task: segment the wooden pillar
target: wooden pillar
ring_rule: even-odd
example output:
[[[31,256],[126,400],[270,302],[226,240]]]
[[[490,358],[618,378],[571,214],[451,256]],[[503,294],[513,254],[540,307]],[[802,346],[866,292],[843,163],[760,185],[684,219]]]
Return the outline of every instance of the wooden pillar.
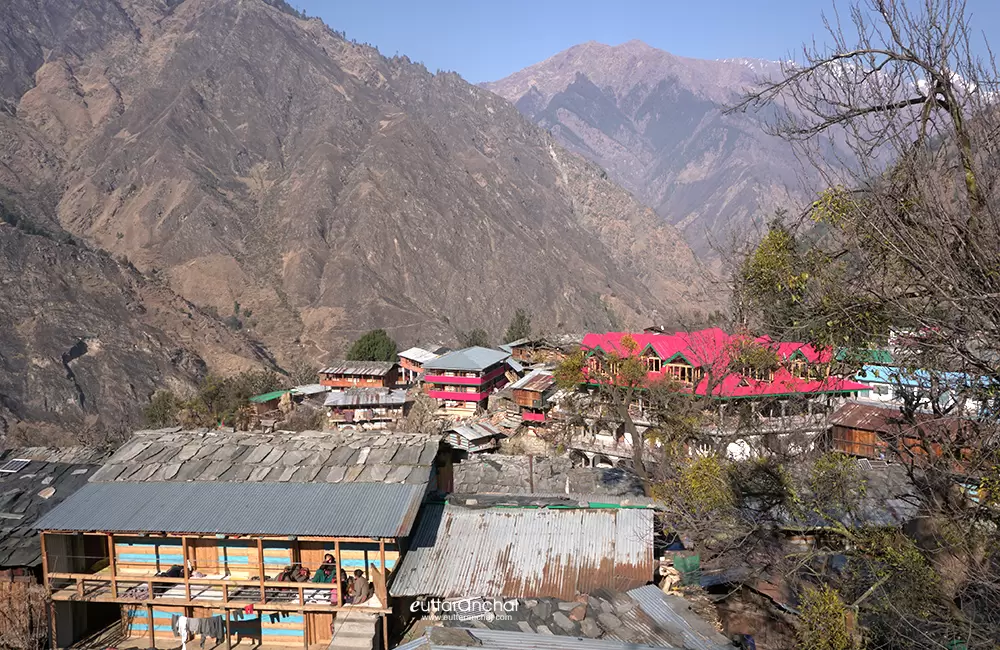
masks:
[[[302,615],[303,625],[303,649],[308,650],[309,646],[309,621],[307,613],[304,610],[299,613]],[[300,600],[300,603],[304,602]],[[301,588],[300,591],[301,594]]]
[[[383,650],[388,650],[389,646],[388,639],[388,619],[387,614],[382,613],[382,618],[383,644]]]
[[[49,614],[50,638],[50,643],[52,650],[56,650],[57,646],[57,633],[56,622],[55,601],[51,600],[52,588],[48,576],[48,559],[46,541],[46,534],[42,531],[39,536],[40,540],[43,580],[48,598],[48,604],[47,609]]]
[[[153,614],[153,608],[151,604],[146,604],[147,616],[147,627],[150,637],[150,647],[155,650],[156,645],[155,634],[155,628]]]
[[[190,576],[190,566],[188,552],[188,538],[182,535],[182,550],[183,572],[186,601],[191,601]]]
[[[260,603],[266,603],[265,589],[264,558],[263,541],[259,537],[257,540],[258,556],[259,581],[260,583]]]
[[[109,557],[109,565],[111,573],[111,588],[112,598],[118,598],[117,583],[117,571],[115,547],[113,534],[109,533],[107,537]]]
[[[51,589],[48,578],[48,561],[46,541],[46,535],[43,531],[39,536],[40,538],[41,555],[42,563],[43,583],[46,587],[48,592],[51,593]]]
[[[388,577],[387,569],[386,565],[385,548],[385,543],[384,539],[380,539],[379,543],[380,563],[380,568],[384,576]],[[388,607],[387,603],[382,603],[383,607]]]
[[[226,619],[225,621],[226,629],[225,633],[226,635],[226,649],[231,650],[231,629],[230,624],[231,614],[231,610],[227,609],[224,610]]]
[[[341,579],[341,557],[340,544],[339,540],[335,540],[335,566],[337,590],[337,606],[342,607],[344,602],[343,585]]]

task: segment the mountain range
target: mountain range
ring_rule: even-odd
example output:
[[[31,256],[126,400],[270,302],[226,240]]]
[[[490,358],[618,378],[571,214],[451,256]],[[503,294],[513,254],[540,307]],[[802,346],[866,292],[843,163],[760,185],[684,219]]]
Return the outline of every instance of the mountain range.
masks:
[[[599,164],[615,180],[679,229],[701,258],[710,262],[726,255],[734,238],[743,241],[755,225],[762,223],[779,208],[793,209],[803,201],[802,180],[806,172],[787,143],[765,132],[766,114],[726,112],[763,78],[780,77],[780,64],[756,59],[700,60],[676,56],[636,40],[615,46],[589,42],[571,48],[484,87],[508,99],[527,117],[553,134],[561,144]]]
[[[595,164],[572,152],[501,97],[451,74],[433,74],[405,57],[384,58],[374,47],[351,42],[316,19],[306,19],[280,0],[9,0],[0,7],[0,249],[0,327],[0,431],[23,419],[66,423],[126,420],[158,387],[189,388],[207,372],[321,361],[342,354],[348,341],[372,327],[385,327],[402,344],[453,340],[456,333],[479,326],[498,336],[516,306],[526,308],[540,331],[625,328],[696,316],[721,306],[706,271],[678,232]]]

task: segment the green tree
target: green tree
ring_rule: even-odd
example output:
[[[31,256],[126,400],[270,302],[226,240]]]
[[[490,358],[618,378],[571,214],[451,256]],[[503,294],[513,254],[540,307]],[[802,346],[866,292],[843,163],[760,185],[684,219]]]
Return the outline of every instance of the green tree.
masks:
[[[384,329],[376,329],[366,333],[353,343],[347,354],[346,359],[356,361],[396,361],[398,349],[396,342],[390,337]]]
[[[504,335],[503,342],[507,343],[531,336],[531,317],[522,309],[518,307]]]
[[[170,426],[176,424],[177,416],[182,406],[181,402],[171,391],[165,390],[159,390],[153,396],[149,405],[144,409],[143,414],[146,422],[149,426],[160,427]]]
[[[462,347],[490,347],[490,341],[488,333],[483,328],[476,328],[465,332],[459,332],[457,336],[459,343]]]
[[[800,624],[798,632],[800,647],[812,650],[853,650],[857,645],[848,626],[848,609],[838,593],[826,584],[815,588],[811,587],[805,589],[800,608]]]

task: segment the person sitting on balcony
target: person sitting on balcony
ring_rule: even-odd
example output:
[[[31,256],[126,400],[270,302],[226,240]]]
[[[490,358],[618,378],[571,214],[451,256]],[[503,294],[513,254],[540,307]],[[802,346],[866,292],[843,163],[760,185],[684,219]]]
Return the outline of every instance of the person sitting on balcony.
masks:
[[[364,576],[363,572],[359,569],[354,571],[353,592],[352,604],[359,604],[368,600],[372,596],[370,582]]]
[[[309,580],[310,572],[299,564],[295,564],[285,568],[283,572],[277,576],[276,581],[298,582],[305,582]]]
[[[335,580],[335,566],[333,554],[324,555],[323,563],[315,573],[312,579],[312,583],[333,583]]]

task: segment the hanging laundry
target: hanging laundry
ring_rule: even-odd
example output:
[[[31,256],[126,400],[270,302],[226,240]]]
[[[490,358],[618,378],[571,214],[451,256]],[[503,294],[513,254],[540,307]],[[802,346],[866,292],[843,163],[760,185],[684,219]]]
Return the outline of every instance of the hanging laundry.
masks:
[[[186,644],[188,637],[188,625],[189,619],[185,616],[180,616],[178,619],[177,629],[182,642],[181,650],[186,650]]]

